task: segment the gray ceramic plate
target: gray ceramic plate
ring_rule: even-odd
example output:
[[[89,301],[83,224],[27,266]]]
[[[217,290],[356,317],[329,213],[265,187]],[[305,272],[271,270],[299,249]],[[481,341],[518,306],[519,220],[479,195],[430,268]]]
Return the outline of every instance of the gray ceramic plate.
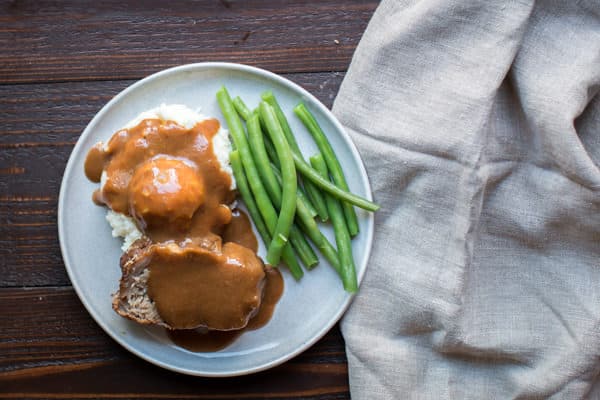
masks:
[[[203,376],[234,376],[260,371],[280,364],[308,348],[326,333],[339,319],[353,298],[345,292],[333,269],[323,260],[315,270],[308,272],[300,282],[296,282],[284,270],[285,290],[272,319],[264,328],[244,334],[228,348],[214,353],[193,353],[173,345],[161,329],[143,327],[118,316],[111,308],[111,294],[116,290],[119,277],[120,241],[111,237],[111,231],[104,217],[106,210],[93,204],[91,197],[96,186],[85,178],[83,166],[87,150],[98,141],[105,141],[116,131],[141,112],[164,103],[183,104],[224,121],[214,94],[224,84],[233,96],[239,95],[250,105],[258,104],[260,93],[268,89],[273,90],[287,114],[305,156],[312,155],[317,149],[309,135],[291,111],[300,100],[304,102],[315,115],[337,153],[348,179],[351,191],[371,199],[371,193],[367,175],[356,148],[340,124],[323,104],[301,87],[273,73],[243,65],[224,63],[199,63],[172,68],[147,77],[124,90],[103,107],[88,125],[75,146],[67,165],[61,187],[58,212],[59,236],[63,258],[72,283],[84,306],[101,327],[122,346],[142,358],[162,367],[187,374]],[[359,282],[365,273],[373,235],[373,215],[358,209],[361,233],[352,241]],[[326,234],[335,244],[331,230],[327,227]]]

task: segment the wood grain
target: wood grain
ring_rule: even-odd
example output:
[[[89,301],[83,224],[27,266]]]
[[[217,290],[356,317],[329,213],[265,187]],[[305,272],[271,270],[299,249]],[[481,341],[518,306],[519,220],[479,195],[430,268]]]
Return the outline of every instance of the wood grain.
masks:
[[[133,81],[109,81],[105,82],[86,82],[0,86],[0,119],[3,130],[0,140],[0,287],[64,285],[69,284],[59,250],[56,223],[56,210],[60,185],[64,168],[74,145],[85,126],[102,106]],[[314,93],[327,107],[331,105],[343,77],[342,73],[285,74],[285,76]]]
[[[182,2],[154,0],[141,2],[101,1],[30,2],[26,1],[7,1],[0,3],[0,83],[135,79],[168,67],[188,63],[207,61],[230,61],[258,66],[280,73],[345,71],[355,48],[377,3],[376,1],[322,1],[310,3],[299,0],[277,1],[260,0],[246,1],[210,1]]]
[[[100,329],[86,312],[72,289],[59,287],[30,289],[12,288],[0,289],[0,392],[0,398],[121,398],[185,398],[218,399],[299,398],[335,399],[348,397],[346,361],[342,337],[337,326],[310,349],[287,363],[268,371],[245,377],[222,379],[209,379],[185,376],[164,370],[130,355]]]
[[[77,0],[55,1],[9,0],[0,4],[0,398],[138,399],[190,398],[209,399],[349,399],[346,358],[343,339],[337,326],[309,350],[280,366],[252,376],[223,379],[206,379],[171,373],[131,355],[104,333],[86,311],[70,286],[59,251],[56,208],[63,171],[74,144],[91,118],[112,97],[139,78],[170,66],[203,61],[232,61],[258,66],[280,73],[303,86],[330,107],[359,40],[378,2],[373,0],[325,0],[311,3],[303,0],[230,0],[174,1],[150,0],[142,2]]]

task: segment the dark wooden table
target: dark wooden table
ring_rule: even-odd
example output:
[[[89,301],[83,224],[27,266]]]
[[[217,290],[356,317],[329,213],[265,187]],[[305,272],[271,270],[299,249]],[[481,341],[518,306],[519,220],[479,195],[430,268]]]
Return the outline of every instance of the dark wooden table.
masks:
[[[204,398],[208,399],[301,398],[336,399],[349,397],[344,342],[337,326],[305,353],[274,369],[246,377],[219,379],[189,377],[166,371],[133,356],[108,337],[90,317],[75,294],[64,269],[57,238],[56,211],[62,173],[75,142],[90,119],[112,97],[136,80],[170,66],[203,61],[230,61],[254,65],[279,73],[305,87],[330,107],[355,49],[377,2],[373,1],[326,0],[313,2],[272,0],[181,2],[161,1],[129,2],[89,1],[0,1],[0,398]]]

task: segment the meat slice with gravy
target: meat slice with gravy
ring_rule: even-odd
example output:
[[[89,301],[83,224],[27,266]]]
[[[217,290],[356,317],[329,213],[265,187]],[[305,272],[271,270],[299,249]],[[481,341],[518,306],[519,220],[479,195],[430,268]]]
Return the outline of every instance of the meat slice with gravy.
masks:
[[[242,329],[258,311],[261,304],[265,275],[263,263],[252,250],[231,242],[217,248],[206,248],[192,242],[183,246],[172,242],[165,244],[153,244],[147,239],[141,239],[134,243],[121,259],[122,276],[118,290],[113,299],[113,308],[120,315],[142,324],[153,324],[172,329],[187,329],[204,328],[224,331]]]

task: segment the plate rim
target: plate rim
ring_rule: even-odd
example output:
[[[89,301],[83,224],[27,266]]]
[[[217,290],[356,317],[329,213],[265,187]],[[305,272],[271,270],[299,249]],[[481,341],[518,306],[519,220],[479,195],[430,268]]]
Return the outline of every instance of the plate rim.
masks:
[[[58,235],[62,259],[70,281],[79,299],[88,313],[106,334],[129,352],[146,361],[165,369],[187,375],[207,377],[232,377],[252,374],[278,366],[305,351],[326,335],[341,318],[350,305],[355,295],[346,293],[346,298],[329,321],[312,337],[303,343],[294,350],[272,360],[253,367],[227,372],[215,372],[196,370],[176,366],[145,353],[125,341],[110,328],[108,323],[101,319],[89,303],[78,282],[72,278],[72,264],[64,237],[65,233],[64,229],[66,184],[74,169],[74,155],[80,152],[85,138],[91,134],[93,126],[109,112],[113,105],[131,92],[148,83],[169,74],[174,74],[197,69],[222,69],[253,74],[268,80],[273,80],[308,99],[326,116],[339,132],[343,140],[348,146],[354,159],[360,160],[358,168],[365,180],[367,191],[366,198],[372,200],[372,187],[364,163],[353,141],[342,125],[332,112],[317,98],[301,86],[282,76],[264,69],[244,64],[225,62],[199,62],[172,67],[156,72],[141,79],[126,87],[105,104],[101,108],[88,123],[78,139],[69,156],[67,164],[64,170],[59,193],[57,212]],[[368,267],[370,257],[373,244],[374,228],[374,213],[368,213],[367,223],[368,227],[367,232],[365,256],[366,264],[357,277],[359,288]]]

